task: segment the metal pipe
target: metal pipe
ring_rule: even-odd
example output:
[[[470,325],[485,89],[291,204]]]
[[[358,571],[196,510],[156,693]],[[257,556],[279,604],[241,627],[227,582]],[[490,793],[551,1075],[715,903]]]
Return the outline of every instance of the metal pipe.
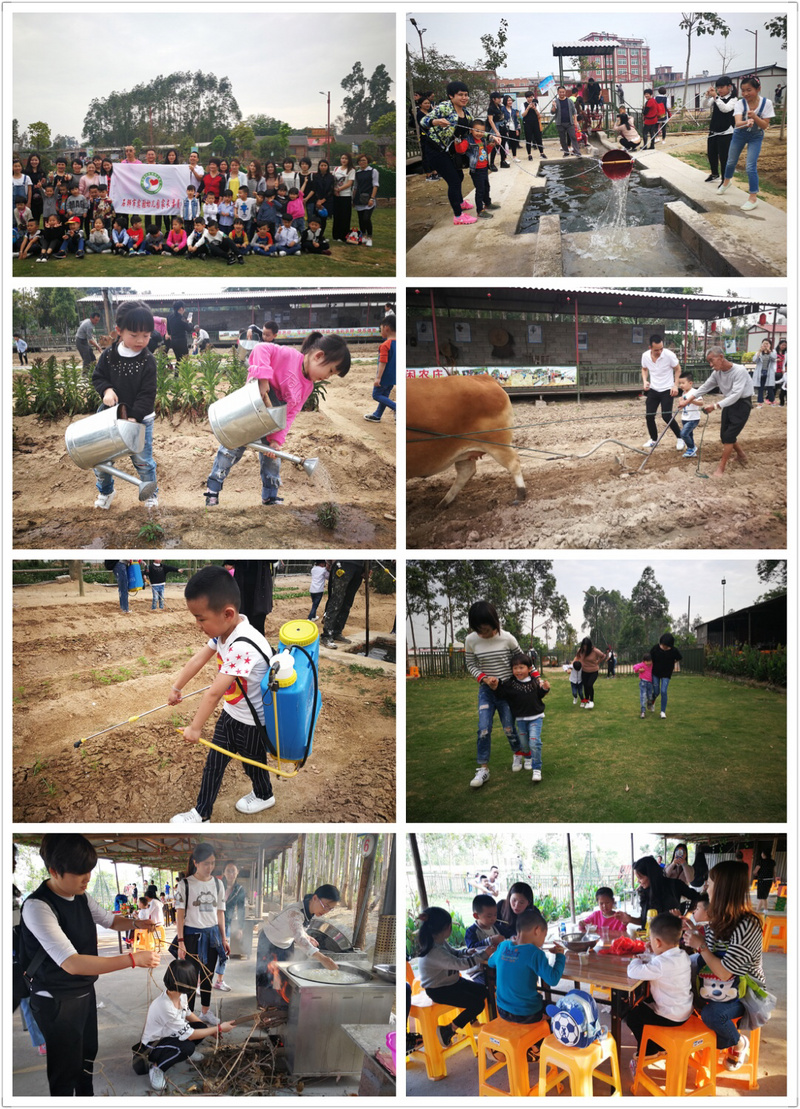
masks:
[[[299,456],[295,455],[266,446],[258,442],[252,442],[247,445],[259,452],[269,455],[273,455],[291,462],[298,466],[303,468],[309,477],[313,476],[314,471],[319,463],[319,458],[314,458],[304,459]]]
[[[100,471],[135,485],[139,488],[139,500],[143,501],[155,493],[157,487],[155,482],[141,482],[138,478],[128,474],[106,463],[94,467],[96,471]]]

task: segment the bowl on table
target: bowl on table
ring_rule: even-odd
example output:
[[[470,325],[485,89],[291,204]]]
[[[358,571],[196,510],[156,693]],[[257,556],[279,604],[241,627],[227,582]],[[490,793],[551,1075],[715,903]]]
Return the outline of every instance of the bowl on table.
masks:
[[[562,937],[560,941],[564,947],[573,952],[580,953],[586,953],[594,948],[600,941],[600,936],[596,934],[592,935],[579,932],[569,933]]]

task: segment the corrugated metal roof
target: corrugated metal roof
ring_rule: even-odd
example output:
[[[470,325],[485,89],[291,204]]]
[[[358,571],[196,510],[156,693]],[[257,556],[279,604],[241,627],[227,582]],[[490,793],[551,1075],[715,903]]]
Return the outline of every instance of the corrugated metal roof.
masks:
[[[755,74],[764,74],[776,76],[786,75],[786,67],[777,62],[769,65],[763,65],[754,70],[752,67],[738,71],[726,71],[725,75],[734,79]],[[706,75],[696,75],[688,78],[688,84],[697,84],[709,86],[718,78]],[[686,83],[684,79],[668,82],[666,87],[676,86],[681,87]],[[768,70],[781,70],[783,73],[767,74]]]
[[[251,300],[256,297],[309,299],[307,298],[351,297],[362,300],[366,296],[379,296],[394,300],[396,296],[396,287],[338,287],[336,288],[323,288],[263,289],[255,288],[240,292],[196,293],[184,294],[183,299],[195,301]],[[155,290],[139,294],[144,299],[175,299],[175,293],[160,293]],[[102,294],[92,294],[79,299],[79,303],[102,303],[103,299]]]

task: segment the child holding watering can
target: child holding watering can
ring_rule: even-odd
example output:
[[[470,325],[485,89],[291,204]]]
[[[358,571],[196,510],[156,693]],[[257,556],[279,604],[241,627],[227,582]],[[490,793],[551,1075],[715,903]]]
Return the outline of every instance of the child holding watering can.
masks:
[[[314,384],[334,376],[343,377],[349,372],[351,361],[349,349],[341,337],[313,331],[304,341],[299,351],[291,347],[267,343],[256,345],[249,358],[248,379],[258,379],[261,395],[267,405],[285,404],[287,409],[285,428],[274,432],[260,441],[266,445],[281,446],[289,429],[313,390]],[[221,445],[218,449],[207,483],[206,507],[216,506],[225,480],[233,465],[241,459],[246,447],[231,449]],[[281,460],[273,455],[261,453],[262,505],[270,506],[283,501],[278,496]]]
[[[254,705],[263,729],[264,721],[261,682],[266,674],[273,652],[268,642],[239,611],[241,602],[239,587],[226,569],[220,566],[206,566],[192,576],[185,588],[186,603],[200,630],[211,638],[184,666],[170,689],[169,705],[181,703],[183,687],[216,657],[219,673],[204,694],[192,722],[183,729],[184,740],[198,743],[204,725],[221,699],[225,701],[214,731],[213,744],[256,762],[264,763],[266,758],[265,743],[251,713],[250,704]],[[196,806],[171,818],[171,823],[201,823],[209,820],[230,758],[211,748],[206,760]],[[269,772],[264,768],[242,763],[254,789],[235,803],[237,811],[254,815],[275,805]]]

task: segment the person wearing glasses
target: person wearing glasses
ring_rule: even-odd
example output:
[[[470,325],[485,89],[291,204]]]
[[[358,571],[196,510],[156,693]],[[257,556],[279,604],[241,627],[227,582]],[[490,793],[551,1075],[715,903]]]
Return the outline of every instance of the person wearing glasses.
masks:
[[[286,962],[292,956],[306,959],[315,958],[327,969],[336,970],[336,962],[319,950],[318,942],[307,934],[307,929],[315,918],[323,916],[332,911],[341,899],[340,891],[333,884],[323,884],[312,893],[304,896],[302,900],[291,904],[275,916],[262,924],[258,940],[256,974],[256,985],[259,1004],[285,1004],[280,995],[279,961]]]

